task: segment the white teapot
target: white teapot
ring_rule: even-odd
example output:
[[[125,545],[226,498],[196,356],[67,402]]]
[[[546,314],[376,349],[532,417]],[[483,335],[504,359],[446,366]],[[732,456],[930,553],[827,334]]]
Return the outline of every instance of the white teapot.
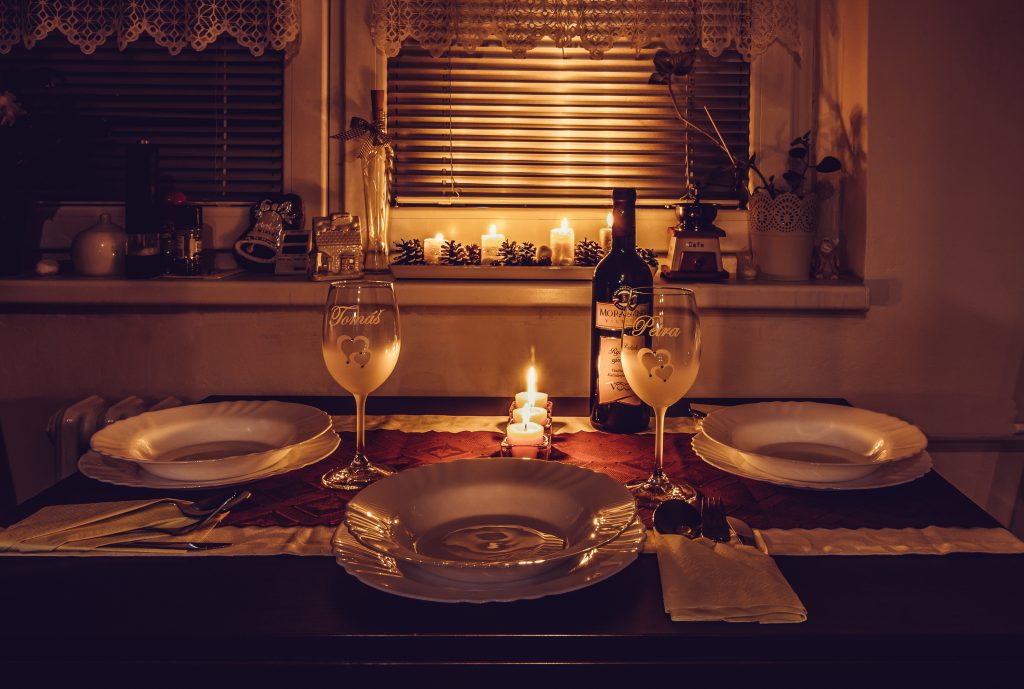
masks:
[[[71,252],[73,264],[77,272],[83,275],[96,277],[119,276],[124,274],[124,261],[126,249],[126,234],[122,227],[112,222],[109,214],[103,213],[100,217],[99,222],[78,234],[72,243]]]

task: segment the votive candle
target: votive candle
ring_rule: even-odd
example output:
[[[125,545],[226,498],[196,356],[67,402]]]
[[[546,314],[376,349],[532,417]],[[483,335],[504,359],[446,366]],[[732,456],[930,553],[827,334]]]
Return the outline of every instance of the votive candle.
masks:
[[[441,255],[445,240],[443,234],[439,233],[434,237],[424,239],[423,244],[423,256],[425,264],[439,264],[441,261]]]
[[[501,246],[505,241],[505,235],[497,233],[496,225],[492,224],[489,229],[489,233],[481,236],[481,265],[488,265],[496,263],[499,259],[499,250]]]
[[[575,261],[574,253],[575,247],[574,230],[569,226],[567,218],[563,218],[560,227],[551,229],[550,234],[550,244],[552,255],[552,265],[573,265]]]
[[[548,415],[546,407],[535,407],[524,406],[513,409],[512,414],[514,423],[524,423],[524,418],[528,416],[529,420],[540,425],[546,425]]]
[[[608,212],[606,219],[607,226],[599,229],[599,242],[603,255],[609,252],[611,248],[613,231],[611,226],[613,221],[612,214]]]

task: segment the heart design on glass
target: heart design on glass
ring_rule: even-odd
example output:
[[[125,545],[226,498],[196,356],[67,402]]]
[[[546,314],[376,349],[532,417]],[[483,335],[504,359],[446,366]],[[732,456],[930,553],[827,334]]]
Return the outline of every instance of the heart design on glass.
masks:
[[[371,353],[368,349],[356,353],[351,356],[351,359],[362,368],[367,364],[371,357]]]
[[[674,367],[670,365],[665,365],[657,367],[653,371],[653,375],[661,379],[663,382],[667,382],[673,373]]]
[[[671,360],[671,354],[668,350],[662,349],[655,351],[648,348],[641,348],[638,353],[638,357],[642,366],[649,372],[649,375],[655,375],[655,368],[673,368],[668,364]],[[667,375],[662,379],[667,379]]]
[[[346,356],[346,363],[347,365],[354,356],[364,352],[368,354],[369,342],[367,337],[363,336],[358,336],[354,338],[350,337],[341,337],[338,341],[338,345],[341,350]],[[364,361],[360,366],[366,365]]]

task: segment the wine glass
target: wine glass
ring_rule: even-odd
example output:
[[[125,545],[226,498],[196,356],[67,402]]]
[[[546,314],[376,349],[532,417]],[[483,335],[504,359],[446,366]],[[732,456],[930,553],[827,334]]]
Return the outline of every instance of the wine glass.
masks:
[[[400,352],[399,312],[392,283],[381,281],[340,281],[331,284],[325,308],[322,332],[322,352],[327,369],[336,382],[354,396],[356,404],[356,443],[354,459],[346,466],[333,468],[322,476],[322,484],[329,488],[341,490],[356,490],[394,472],[389,469],[370,463],[365,454],[365,409],[367,396],[385,382],[395,368]]]
[[[685,483],[672,481],[663,470],[664,428],[667,409],[682,398],[690,389],[699,371],[701,342],[698,312],[693,291],[683,287],[657,287],[629,288],[623,313],[625,321],[622,333],[621,361],[626,380],[636,395],[654,409],[656,420],[655,469],[649,478],[628,483],[627,487],[641,504],[654,505],[668,499],[692,501],[696,498],[696,489]]]

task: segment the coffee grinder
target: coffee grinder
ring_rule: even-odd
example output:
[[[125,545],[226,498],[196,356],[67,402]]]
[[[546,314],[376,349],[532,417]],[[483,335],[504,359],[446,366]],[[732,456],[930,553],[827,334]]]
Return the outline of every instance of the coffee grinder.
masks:
[[[726,236],[725,232],[713,224],[719,208],[715,204],[701,203],[698,190],[691,200],[675,205],[677,217],[680,221],[679,225],[668,228],[672,233],[669,246],[670,265],[661,267],[661,275],[664,280],[686,282],[706,282],[728,280],[729,274],[723,267],[721,255],[720,238]]]

